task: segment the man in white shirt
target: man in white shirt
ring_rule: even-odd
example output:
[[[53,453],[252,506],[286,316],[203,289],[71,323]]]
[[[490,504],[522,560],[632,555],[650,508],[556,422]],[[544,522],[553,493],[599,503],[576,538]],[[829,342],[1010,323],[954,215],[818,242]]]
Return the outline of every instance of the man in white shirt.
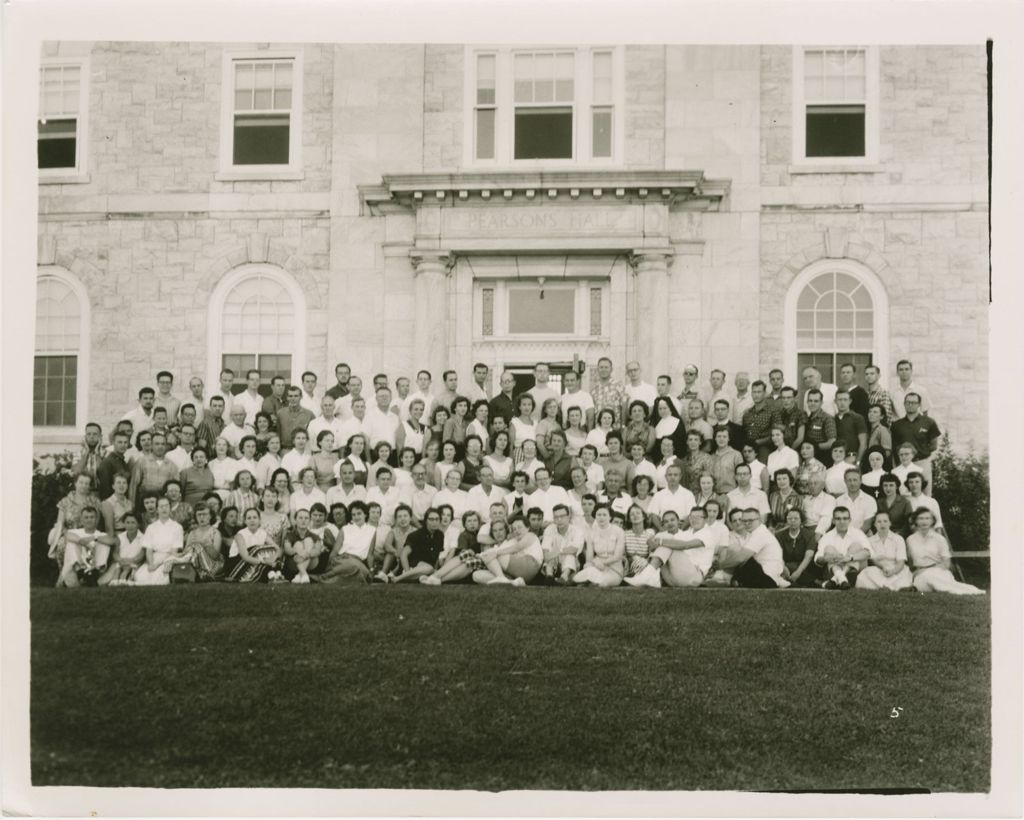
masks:
[[[671,401],[678,415],[682,415],[681,411],[682,407],[680,400],[671,394],[672,384],[672,380],[670,376],[666,374],[662,374],[657,377],[656,382],[656,399],[660,397],[667,398]]]
[[[429,419],[435,403],[435,398],[430,391],[432,379],[431,373],[426,370],[420,370],[416,375],[417,389],[406,397],[401,406],[399,414],[403,423],[409,419],[409,406],[414,399],[419,398],[424,401],[424,412],[422,417],[425,421]]]
[[[560,504],[569,505],[569,498],[565,489],[552,484],[550,473],[544,466],[536,470],[534,477],[537,487],[535,491],[527,496],[524,506],[527,510],[536,506],[544,512],[544,525],[553,523],[553,509],[555,505]]]
[[[195,444],[196,429],[194,425],[185,423],[179,429],[179,441],[178,446],[166,454],[167,459],[174,463],[178,468],[179,472],[192,467],[191,453],[194,448]]]
[[[458,376],[455,370],[447,370],[442,374],[443,390],[436,396],[434,406],[444,406],[450,411],[454,401],[458,396]]]
[[[367,493],[365,487],[355,484],[354,480],[355,472],[352,464],[345,462],[339,462],[337,472],[340,483],[329,488],[326,493],[326,505],[328,509],[336,503],[342,503],[347,507],[357,500],[365,502]]]
[[[232,390],[235,376],[234,371],[228,368],[223,368],[219,375],[220,382],[218,388],[211,392],[210,396],[206,399],[206,408],[210,410],[210,401],[216,396],[222,397],[224,401],[224,416],[229,417],[230,412],[234,399],[234,395]]]
[[[753,554],[754,560],[759,564],[763,574],[771,580],[777,588],[784,588],[790,586],[790,582],[784,578],[785,567],[782,548],[777,538],[760,520],[758,511],[751,509],[744,510],[742,519],[749,532],[745,545]],[[743,573],[739,572],[739,581],[743,586]]]
[[[481,400],[489,400],[489,396],[487,392],[486,385],[489,369],[487,365],[479,362],[473,366],[473,380],[468,386],[465,393],[472,403]]]
[[[246,411],[241,404],[235,403],[232,408],[230,415],[231,422],[226,425],[221,435],[228,443],[231,449],[231,456],[236,458],[240,457],[240,443],[243,437],[254,434],[254,429],[245,424]]]
[[[352,436],[358,434],[367,435],[366,414],[366,403],[364,398],[358,397],[351,402],[350,416],[339,425],[336,444],[340,448],[346,448]],[[368,453],[364,453],[364,459],[368,463],[373,460]],[[345,454],[347,455],[347,448]]]
[[[916,393],[920,398],[920,413],[927,415],[930,407],[929,395],[926,389],[918,383],[913,382],[913,366],[910,361],[905,359],[897,362],[897,372],[898,380],[891,395],[893,408],[897,418],[902,418],[906,416],[905,400],[908,393]]]
[[[709,571],[714,560],[717,536],[712,529],[706,526],[706,516],[703,507],[693,507],[688,513],[689,529],[683,532],[679,528],[679,518],[673,509],[666,510],[664,516],[664,528],[651,538],[650,545],[654,548],[649,558],[649,565],[633,577],[624,579],[631,586],[661,587],[663,583],[673,587],[695,587],[700,585]]]
[[[558,504],[552,509],[553,522],[545,528],[542,539],[542,547],[545,561],[540,572],[562,584],[570,583],[573,576],[579,567],[579,556],[583,553],[585,546],[585,536],[582,529],[572,524],[570,510],[566,505]]]
[[[567,423],[567,412],[570,407],[578,407],[582,410],[584,424],[588,430],[593,428],[595,409],[591,394],[580,389],[580,382],[579,375],[574,371],[569,371],[562,376],[562,383],[566,391],[560,398],[563,424]]]
[[[534,398],[534,405],[532,416],[535,423],[541,418],[543,405],[548,399],[560,400],[560,394],[549,385],[549,366],[545,363],[537,363],[534,369],[535,385],[526,392]]]
[[[329,431],[334,435],[336,450],[343,446],[346,440],[342,440],[345,422],[335,416],[335,399],[325,395],[321,400],[321,415],[313,419],[307,426],[312,452],[319,452],[320,448],[317,440],[322,432]]]
[[[664,518],[666,512],[673,511],[679,520],[686,518],[696,502],[693,494],[687,488],[680,485],[682,469],[678,463],[673,463],[666,469],[666,487],[658,491],[652,498],[648,508],[648,513],[655,531],[661,531],[665,526]]]
[[[832,515],[836,505],[835,497],[824,491],[825,487],[824,478],[819,474],[813,474],[810,480],[810,494],[804,497],[803,508],[805,526],[813,529],[817,540],[828,531],[832,525]]]
[[[624,388],[629,398],[629,403],[636,401],[642,401],[646,405],[648,417],[650,415],[657,392],[655,386],[643,381],[641,377],[641,367],[639,361],[631,361],[626,364],[626,370],[627,380]]]
[[[735,478],[737,486],[726,495],[728,509],[757,509],[761,517],[762,524],[766,520],[770,512],[770,507],[767,496],[764,492],[751,486],[751,469],[749,464],[740,464],[735,469]]]
[[[802,373],[804,395],[803,408],[805,412],[811,413],[807,403],[807,393],[814,389],[821,391],[822,397],[821,409],[827,414],[834,417],[838,411],[835,402],[835,396],[838,389],[835,384],[823,383],[820,371],[814,367],[806,367]]]
[[[437,489],[426,483],[426,466],[420,462],[412,468],[411,473],[413,480],[413,485],[404,489],[402,493],[402,501],[412,509],[412,516],[413,526],[422,527],[425,521],[425,514],[432,506]]]
[[[391,402],[391,392],[389,388],[381,387],[376,392],[376,404],[375,408],[367,410],[364,422],[365,429],[370,441],[371,450],[381,442],[386,441],[394,451],[396,444],[396,437],[398,428],[401,422],[390,410]]]
[[[706,418],[710,416],[713,411],[714,402],[721,399],[727,401],[731,407],[733,401],[731,396],[724,386],[726,378],[725,372],[716,368],[711,371],[709,375],[709,380],[710,386],[702,388],[699,392],[705,409]]]
[[[743,415],[755,404],[750,389],[750,381],[749,374],[745,371],[738,371],[734,377],[735,397],[731,404],[732,422],[738,425],[742,425],[743,419]]]
[[[394,510],[401,502],[401,492],[392,485],[393,475],[391,469],[387,467],[381,467],[377,473],[377,484],[368,490],[366,496],[366,504],[375,503],[380,504],[381,512],[380,522],[390,527],[394,526]]]
[[[347,421],[353,416],[352,405],[355,400],[361,397],[362,381],[360,377],[356,376],[351,376],[348,383],[349,393],[335,400],[335,416]]]
[[[399,376],[395,381],[395,385],[396,393],[393,397],[390,412],[398,415],[401,421],[401,408],[409,395],[410,387],[410,378],[403,376]],[[423,422],[427,423],[428,419],[423,417]]]
[[[486,465],[479,468],[478,472],[479,484],[473,486],[467,492],[467,509],[475,510],[478,514],[482,523],[490,522],[490,511],[491,505],[497,502],[503,502],[505,491],[493,483],[494,476],[492,467]]]
[[[142,431],[151,429],[153,425],[153,418],[152,414],[155,400],[155,390],[150,387],[142,387],[138,393],[138,406],[124,415],[120,420],[132,422],[134,436]]]
[[[495,543],[493,538],[490,535],[491,525],[496,521],[507,522],[510,517],[507,512],[505,504],[501,502],[496,502],[491,505],[489,512],[489,522],[482,523],[478,531],[477,539],[480,546],[491,546]]]
[[[317,388],[317,375],[311,371],[307,371],[302,374],[301,381],[301,391],[300,406],[310,411],[315,417],[320,410],[320,392]]]
[[[260,371],[256,369],[249,369],[246,374],[247,385],[245,390],[233,398],[233,404],[242,406],[245,411],[245,423],[251,427],[255,428],[257,414],[263,410],[264,398],[258,391],[261,379]]]
[[[632,497],[622,489],[623,475],[618,469],[610,469],[605,474],[604,490],[598,493],[598,502],[602,504],[608,504],[613,512],[626,516],[632,503]]]
[[[873,528],[874,516],[877,511],[877,503],[874,498],[861,490],[862,478],[859,470],[849,466],[845,473],[845,481],[846,491],[836,499],[836,507],[844,507],[848,509],[850,514],[850,526],[866,533]]]
[[[814,559],[814,563],[825,568],[825,574],[828,579],[824,585],[826,589],[851,589],[855,583],[857,574],[865,567],[872,554],[872,549],[866,536],[858,529],[851,527],[851,517],[849,509],[837,505],[833,513],[834,528],[825,534],[818,543]]]

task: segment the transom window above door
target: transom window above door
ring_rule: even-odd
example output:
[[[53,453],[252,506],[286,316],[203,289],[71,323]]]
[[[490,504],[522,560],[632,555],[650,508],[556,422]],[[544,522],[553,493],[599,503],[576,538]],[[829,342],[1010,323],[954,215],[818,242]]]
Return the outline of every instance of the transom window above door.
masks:
[[[595,339],[607,336],[608,320],[608,280],[562,280],[555,282],[537,279],[477,280],[474,292],[474,335],[478,338],[563,338]]]
[[[539,165],[543,166],[606,165],[621,162],[623,133],[623,59],[620,47],[554,48],[467,48],[466,84],[466,162],[471,165]]]

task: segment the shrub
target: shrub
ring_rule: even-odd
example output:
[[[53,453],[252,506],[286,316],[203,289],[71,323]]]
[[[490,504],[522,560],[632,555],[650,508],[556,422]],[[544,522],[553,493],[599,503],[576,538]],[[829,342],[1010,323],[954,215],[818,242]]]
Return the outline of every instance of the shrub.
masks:
[[[55,562],[47,557],[48,548],[47,537],[57,518],[57,502],[73,489],[74,478],[71,468],[74,462],[74,454],[67,452],[48,455],[33,460],[31,500],[30,551],[30,576],[33,583],[56,583],[57,569]]]
[[[944,435],[933,462],[933,495],[940,505],[947,534],[953,549],[970,550],[984,550],[990,547],[990,496],[989,463],[987,454],[977,455],[969,449],[966,454],[959,455],[952,450],[948,435]]]

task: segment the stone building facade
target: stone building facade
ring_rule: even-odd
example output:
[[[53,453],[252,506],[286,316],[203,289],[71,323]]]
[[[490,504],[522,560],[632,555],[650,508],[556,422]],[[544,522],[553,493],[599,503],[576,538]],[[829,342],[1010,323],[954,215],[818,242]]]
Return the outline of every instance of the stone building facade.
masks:
[[[195,373],[213,387],[222,364],[257,365],[295,380],[307,368],[331,385],[335,362],[346,361],[362,376],[455,368],[465,384],[475,361],[517,370],[544,359],[564,369],[581,360],[591,372],[601,356],[643,362],[647,381],[665,371],[678,380],[684,364],[752,375],[780,366],[795,387],[802,363],[876,362],[890,384],[898,359],[909,358],[935,402],[932,414],[959,444],[987,447],[988,310],[986,63],[984,47],[621,46],[551,49],[442,45],[52,43],[43,49],[40,142],[67,121],[76,139],[62,163],[40,171],[35,444],[42,451],[79,440],[86,420],[111,425],[161,369],[173,371],[179,395]],[[834,140],[841,156],[818,156]]]

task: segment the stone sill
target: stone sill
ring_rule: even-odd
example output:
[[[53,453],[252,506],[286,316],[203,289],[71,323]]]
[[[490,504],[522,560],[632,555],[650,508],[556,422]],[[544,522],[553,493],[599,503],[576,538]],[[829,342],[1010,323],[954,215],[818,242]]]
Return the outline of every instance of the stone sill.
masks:
[[[45,446],[51,448],[45,452],[57,452],[67,449],[76,450],[82,439],[82,435],[75,427],[34,427],[32,438],[34,449],[38,450]]]
[[[813,174],[864,174],[885,173],[885,167],[880,164],[835,163],[818,165],[810,164],[788,165],[788,173],[792,175]]]
[[[250,181],[302,181],[306,178],[302,170],[229,170],[216,173],[214,179],[221,182]]]
[[[58,174],[44,174],[40,171],[39,178],[39,185],[69,184],[88,184],[91,180],[90,174],[86,173]]]

